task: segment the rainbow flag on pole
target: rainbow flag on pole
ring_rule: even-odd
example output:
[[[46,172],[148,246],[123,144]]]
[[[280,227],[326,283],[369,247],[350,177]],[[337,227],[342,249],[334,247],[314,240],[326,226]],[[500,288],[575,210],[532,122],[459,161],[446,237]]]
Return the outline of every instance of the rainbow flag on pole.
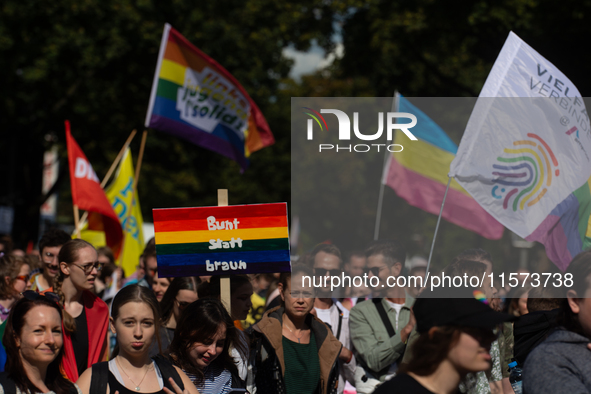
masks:
[[[248,165],[248,155],[274,143],[274,138],[263,115],[257,106],[237,80],[226,70],[214,60],[202,52],[168,24],[165,25],[146,118],[145,126],[167,132],[235,160],[244,170]]]
[[[404,151],[390,155],[386,165],[382,182],[394,189],[397,195],[405,200],[411,205],[436,215],[439,215],[448,179],[448,171],[458,149],[456,145],[438,125],[420,110],[403,97],[399,95],[399,112],[413,113],[417,118],[417,125],[411,131],[418,140],[408,144],[408,138],[399,130],[395,131],[394,144],[404,144]],[[443,211],[442,217],[448,221],[471,231],[475,232],[488,239],[501,239],[504,227],[481,207],[456,181],[452,179]]]
[[[291,268],[289,249],[287,214],[287,205],[282,203],[213,207],[154,209],[153,214],[159,275],[163,277],[242,274],[258,273],[289,272]]]
[[[571,261],[577,254],[591,246],[591,197],[589,180],[591,176],[591,126],[584,100],[573,82],[555,66],[511,31],[484,85],[465,129],[457,154],[449,173],[491,214],[508,228],[528,241],[536,241],[544,244],[548,257],[564,272]]]

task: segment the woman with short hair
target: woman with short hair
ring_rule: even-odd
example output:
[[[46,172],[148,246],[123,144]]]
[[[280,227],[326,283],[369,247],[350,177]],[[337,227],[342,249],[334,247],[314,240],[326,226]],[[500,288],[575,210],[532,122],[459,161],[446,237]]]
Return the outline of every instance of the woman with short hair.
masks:
[[[262,394],[283,392],[288,394],[306,392],[323,394],[336,393],[338,386],[338,359],[342,346],[339,340],[335,338],[330,329],[320,320],[310,313],[314,305],[314,293],[312,287],[305,287],[302,280],[303,276],[313,277],[313,272],[308,266],[294,265],[291,273],[281,273],[279,286],[282,305],[266,312],[261,321],[247,331],[251,336],[250,363],[253,369],[253,376],[249,376],[247,385],[252,393],[255,387],[258,394]]]

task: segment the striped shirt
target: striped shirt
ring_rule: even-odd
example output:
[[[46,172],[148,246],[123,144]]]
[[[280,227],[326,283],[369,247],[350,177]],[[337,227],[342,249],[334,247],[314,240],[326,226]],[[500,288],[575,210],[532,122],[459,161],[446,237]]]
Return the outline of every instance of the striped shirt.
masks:
[[[204,377],[203,381],[200,381],[197,375],[191,373],[183,370],[195,385],[201,394],[226,394],[230,392],[232,388],[232,377],[229,370],[221,368],[213,363],[204,370]]]

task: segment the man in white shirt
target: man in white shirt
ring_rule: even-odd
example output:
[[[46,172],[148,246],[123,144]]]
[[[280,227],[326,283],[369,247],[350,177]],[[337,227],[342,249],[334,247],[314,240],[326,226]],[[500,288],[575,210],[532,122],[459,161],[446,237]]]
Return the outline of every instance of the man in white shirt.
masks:
[[[354,376],[356,365],[354,357],[352,352],[349,331],[349,312],[335,299],[331,298],[330,280],[327,280],[328,286],[318,287],[314,306],[314,310],[317,317],[331,327],[332,333],[343,345],[339,359],[339,381],[338,392],[339,394],[344,392],[346,381],[354,385]],[[310,258],[312,262],[317,283],[326,276],[342,276],[342,263],[341,254],[339,250],[336,246],[328,244],[319,244],[312,252]]]

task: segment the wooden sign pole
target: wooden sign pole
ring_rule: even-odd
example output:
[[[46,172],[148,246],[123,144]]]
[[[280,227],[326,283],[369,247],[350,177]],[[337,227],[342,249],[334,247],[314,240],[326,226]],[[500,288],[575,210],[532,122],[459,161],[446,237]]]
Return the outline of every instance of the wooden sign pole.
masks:
[[[220,298],[226,309],[231,316],[231,298],[230,277],[222,276],[220,279]],[[218,206],[228,206],[228,189],[218,189]]]

